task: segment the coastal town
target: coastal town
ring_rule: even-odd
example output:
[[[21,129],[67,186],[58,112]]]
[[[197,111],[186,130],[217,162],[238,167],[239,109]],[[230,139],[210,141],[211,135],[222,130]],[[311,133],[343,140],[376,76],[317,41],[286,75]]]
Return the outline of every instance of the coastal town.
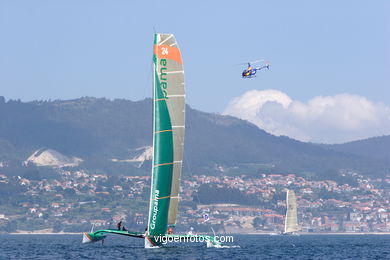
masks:
[[[268,233],[283,231],[286,208],[285,192],[287,188],[294,190],[297,195],[299,228],[301,233],[349,233],[390,232],[390,177],[371,179],[355,173],[345,173],[351,182],[342,184],[331,180],[311,180],[291,174],[260,174],[254,175],[238,175],[234,176],[218,175],[214,176],[198,175],[186,176],[181,183],[181,197],[177,227],[177,231],[194,230],[200,232],[208,232],[210,227],[221,232],[232,233]],[[112,176],[100,173],[90,173],[80,170],[74,171],[58,169],[59,178],[36,180],[18,176],[9,177],[0,173],[0,185],[10,187],[9,190],[2,189],[3,197],[0,209],[0,232],[79,232],[87,230],[94,226],[98,228],[114,227],[116,222],[122,221],[127,228],[143,230],[147,224],[150,187],[150,176]],[[6,201],[7,193],[12,200]]]

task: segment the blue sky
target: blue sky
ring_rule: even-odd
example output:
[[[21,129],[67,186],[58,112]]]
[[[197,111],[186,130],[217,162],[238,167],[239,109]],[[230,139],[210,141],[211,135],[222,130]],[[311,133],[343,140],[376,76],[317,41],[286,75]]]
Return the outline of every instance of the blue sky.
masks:
[[[138,100],[151,96],[151,65],[153,34],[153,27],[159,32],[174,33],[181,48],[184,61],[188,102],[192,107],[209,112],[224,112],[233,99],[253,90],[261,91],[269,89],[277,90],[289,96],[292,100],[305,103],[318,96],[333,96],[344,93],[364,97],[375,104],[380,103],[390,107],[390,1],[254,1],[249,2],[229,1],[103,1],[97,0],[37,1],[0,0],[0,94],[8,99],[21,99],[25,101],[40,99],[66,99],[89,96]],[[269,59],[272,65],[271,70],[262,72],[256,79],[241,80],[241,67],[234,64],[260,58]]]

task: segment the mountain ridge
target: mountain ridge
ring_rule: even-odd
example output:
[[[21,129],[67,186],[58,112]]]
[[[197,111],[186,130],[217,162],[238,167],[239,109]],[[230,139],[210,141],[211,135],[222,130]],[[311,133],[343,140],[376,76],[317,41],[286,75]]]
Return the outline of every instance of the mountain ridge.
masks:
[[[126,160],[133,158],[134,151],[142,147],[150,146],[152,142],[152,99],[137,101],[121,99],[110,100],[103,98],[84,97],[79,99],[67,100],[41,101],[24,102],[12,100],[6,101],[0,99],[0,116],[3,122],[0,126],[0,161],[24,161],[35,151],[44,147],[55,150],[67,156],[84,159],[79,168],[96,171],[105,171],[114,174],[148,174],[150,163],[142,163],[140,167],[130,165]],[[383,176],[389,173],[390,165],[387,155],[390,151],[386,146],[381,146],[381,154],[370,156],[366,153],[356,151],[356,145],[361,150],[374,150],[381,142],[372,142],[365,140],[339,145],[327,145],[301,142],[285,136],[273,136],[251,123],[231,116],[202,112],[187,106],[185,148],[185,163],[183,167],[185,174],[201,173],[210,174],[218,174],[222,172],[230,174],[257,174],[263,172],[288,173],[321,178],[338,178],[346,172],[377,176]],[[117,161],[112,161],[114,157]]]

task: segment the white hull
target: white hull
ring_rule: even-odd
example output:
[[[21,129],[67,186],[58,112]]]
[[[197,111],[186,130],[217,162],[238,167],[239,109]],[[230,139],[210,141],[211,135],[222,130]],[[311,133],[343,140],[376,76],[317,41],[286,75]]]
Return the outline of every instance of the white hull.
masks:
[[[92,243],[93,241],[89,236],[88,234],[84,232],[83,235],[82,243]]]
[[[151,238],[145,237],[144,242],[144,248],[150,249],[151,248],[160,248],[160,246],[158,246],[154,245],[150,239]]]

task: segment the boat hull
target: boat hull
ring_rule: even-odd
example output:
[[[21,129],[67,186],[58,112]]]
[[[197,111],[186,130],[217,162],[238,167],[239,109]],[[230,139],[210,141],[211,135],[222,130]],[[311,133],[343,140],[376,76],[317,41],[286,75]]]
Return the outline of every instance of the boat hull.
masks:
[[[83,235],[82,243],[91,243],[100,241],[106,238],[106,235],[104,235],[100,233],[94,234],[96,233],[88,233],[84,232]]]

